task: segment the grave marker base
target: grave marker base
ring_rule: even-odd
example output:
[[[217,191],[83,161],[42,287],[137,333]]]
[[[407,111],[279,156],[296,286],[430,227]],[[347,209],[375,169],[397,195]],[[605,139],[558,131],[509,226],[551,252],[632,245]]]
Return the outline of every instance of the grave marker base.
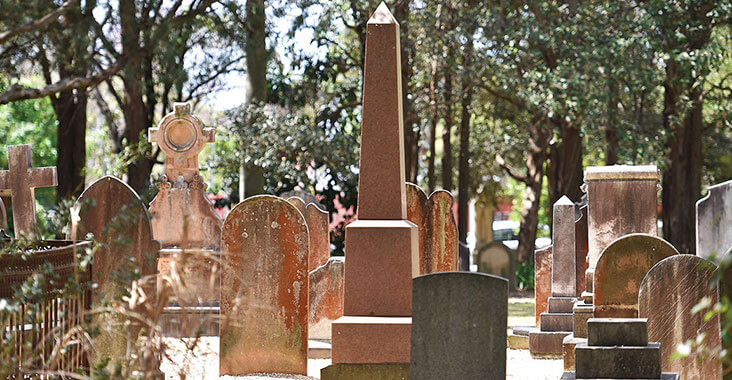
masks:
[[[333,335],[332,339],[333,353],[333,363],[339,364],[346,363],[371,364],[396,363],[410,363],[411,327],[412,317],[379,317],[345,316],[333,322]]]
[[[410,373],[410,363],[369,364],[334,364],[326,367],[321,370],[321,380],[370,380],[374,379],[387,380],[408,380]]]

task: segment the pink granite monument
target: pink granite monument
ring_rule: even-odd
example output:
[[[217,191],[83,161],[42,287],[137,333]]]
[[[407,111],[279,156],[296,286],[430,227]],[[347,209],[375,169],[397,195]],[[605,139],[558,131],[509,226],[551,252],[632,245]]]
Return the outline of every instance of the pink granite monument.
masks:
[[[333,322],[332,341],[332,365],[322,370],[322,379],[333,379],[353,376],[353,372],[393,370],[408,374],[410,357],[412,277],[419,273],[418,228],[407,220],[406,206],[399,37],[399,25],[383,2],[367,23],[364,79],[359,186],[357,220],[346,227],[345,247],[346,255],[344,301],[344,316]]]

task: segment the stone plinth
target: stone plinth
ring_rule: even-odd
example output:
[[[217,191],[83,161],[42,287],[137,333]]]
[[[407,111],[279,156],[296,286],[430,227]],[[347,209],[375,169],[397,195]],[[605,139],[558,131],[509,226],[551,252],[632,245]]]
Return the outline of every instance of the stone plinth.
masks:
[[[667,257],[679,254],[674,247],[664,240],[655,236],[644,234],[630,234],[616,240],[607,246],[597,263],[594,278],[594,316],[600,318],[638,318],[638,294],[642,280],[651,268],[658,262]]]
[[[562,344],[563,350],[562,354],[564,367],[564,371],[575,371],[575,347],[579,344],[587,344],[587,338],[581,338],[575,337],[572,333],[564,338]]]
[[[552,269],[551,265],[552,259],[552,246],[549,246],[543,249],[535,251],[534,258],[535,280],[535,310],[536,326],[540,328],[540,315],[548,311],[548,299],[551,295],[551,287]]]
[[[411,355],[411,379],[475,379],[483,377],[489,373],[496,378],[506,378],[506,337],[508,282],[503,278],[483,274],[460,272],[441,272],[418,277],[414,279],[413,288]]]
[[[659,178],[657,169],[655,165],[641,166],[633,166],[618,165],[614,166],[587,167],[584,178],[588,199],[588,225],[589,243],[588,248],[589,268],[595,268],[602,252],[611,242],[624,235],[635,233],[642,233],[657,235],[657,193]]]
[[[309,335],[310,339],[331,339],[332,323],[343,315],[344,265],[344,257],[331,257],[325,265],[321,266],[310,272],[310,286],[309,311],[310,315],[309,320]]]
[[[452,195],[444,190],[438,190],[427,196],[421,188],[414,184],[406,183],[407,219],[418,227],[419,240],[420,274],[458,270],[458,248],[457,227],[452,213],[453,199]]]
[[[408,363],[389,363],[387,364],[334,364],[324,368],[321,371],[321,380],[371,380],[375,379],[384,380],[409,380],[410,366]]]
[[[689,340],[695,341],[702,332],[705,336],[705,346],[718,348],[721,344],[720,320],[716,314],[709,320],[705,321],[706,310],[701,312],[693,313],[693,309],[704,298],[708,298],[714,306],[719,300],[717,287],[709,289],[717,266],[702,257],[691,255],[674,255],[657,263],[644,278],[639,291],[639,316],[648,319],[648,339],[661,343],[661,359],[663,370],[669,372],[679,372],[682,379],[720,379],[722,374],[722,369],[718,362],[718,354],[711,355],[693,350],[688,356],[674,360],[673,356],[678,345]]]
[[[573,320],[572,307],[576,299],[572,297],[548,297],[548,308],[549,312],[545,312],[540,315],[540,331],[531,331],[529,334],[529,349],[532,357],[550,357],[561,358],[563,355],[563,340],[568,336],[572,334],[573,324]]]
[[[594,309],[592,304],[587,304],[583,301],[577,301],[573,307],[573,336],[580,338],[587,338],[587,319],[594,317],[593,310]]]
[[[410,361],[411,317],[376,317],[344,316],[332,323],[332,336],[333,351],[332,358],[333,363],[370,364],[401,363]]]
[[[57,185],[56,167],[50,167],[32,168],[31,145],[16,145],[8,147],[8,154],[9,170],[0,170],[0,192],[5,192],[9,190],[11,196],[15,237],[18,238],[22,235],[32,234],[36,221],[36,214],[34,189],[40,187],[51,187]]]
[[[221,287],[220,348],[219,375],[242,375],[261,372],[274,373],[307,374],[308,325],[308,258],[309,244],[307,226],[301,213],[291,204],[279,198],[265,195],[248,198],[236,206],[228,215],[223,227]]]
[[[732,247],[732,180],[709,187],[707,196],[696,203],[696,254],[707,259],[714,254],[718,259],[728,250]]]

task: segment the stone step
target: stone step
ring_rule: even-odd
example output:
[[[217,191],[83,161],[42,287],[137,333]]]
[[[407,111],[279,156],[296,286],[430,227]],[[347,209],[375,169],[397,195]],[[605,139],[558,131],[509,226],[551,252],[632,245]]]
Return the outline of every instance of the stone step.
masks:
[[[563,353],[564,371],[575,371],[575,358],[574,351],[577,344],[586,344],[587,340],[586,338],[579,338],[574,336],[570,334],[563,339]]]
[[[660,378],[656,379],[635,379],[638,380],[679,380],[679,373],[673,373],[663,372]],[[576,375],[574,371],[568,371],[564,372],[560,380],[577,380]],[[618,379],[608,379],[611,380],[620,380]],[[602,380],[608,380],[607,378]]]
[[[615,346],[611,347],[601,346],[590,346],[580,343],[575,346],[575,365],[577,378],[600,379],[659,379],[661,375],[661,356],[660,343],[654,342],[642,347],[632,346]]]
[[[588,346],[645,346],[648,344],[647,319],[643,318],[590,318],[587,322]]]
[[[593,306],[590,304],[586,304],[581,300],[574,305],[573,310],[573,336],[580,338],[587,338],[587,320],[594,316],[593,311]]]
[[[573,309],[574,303],[578,300],[574,297],[548,297],[548,313],[571,313]]]
[[[592,304],[593,302],[594,293],[586,291],[584,291],[581,293],[581,297],[585,303]]]
[[[531,332],[529,336],[529,349],[532,357],[541,358],[562,358],[562,343],[565,336],[572,334],[569,332],[556,332],[539,331],[535,332]]]
[[[528,337],[530,332],[536,331],[540,331],[537,327],[531,326],[516,326],[512,328],[512,333],[516,335]]]
[[[540,313],[540,321],[541,331],[560,332],[558,331],[568,332],[572,332],[573,328],[573,313]]]

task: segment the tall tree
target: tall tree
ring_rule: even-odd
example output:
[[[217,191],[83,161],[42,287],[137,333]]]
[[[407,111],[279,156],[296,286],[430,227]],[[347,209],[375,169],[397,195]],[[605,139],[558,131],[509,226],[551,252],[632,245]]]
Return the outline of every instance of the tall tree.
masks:
[[[458,185],[458,229],[460,241],[467,244],[468,224],[468,208],[469,200],[472,195],[470,185],[470,128],[472,116],[472,105],[474,89],[474,40],[478,22],[476,19],[477,15],[475,11],[477,0],[467,0],[465,12],[465,37],[466,42],[463,48],[461,86],[461,111],[460,134],[459,174]]]

